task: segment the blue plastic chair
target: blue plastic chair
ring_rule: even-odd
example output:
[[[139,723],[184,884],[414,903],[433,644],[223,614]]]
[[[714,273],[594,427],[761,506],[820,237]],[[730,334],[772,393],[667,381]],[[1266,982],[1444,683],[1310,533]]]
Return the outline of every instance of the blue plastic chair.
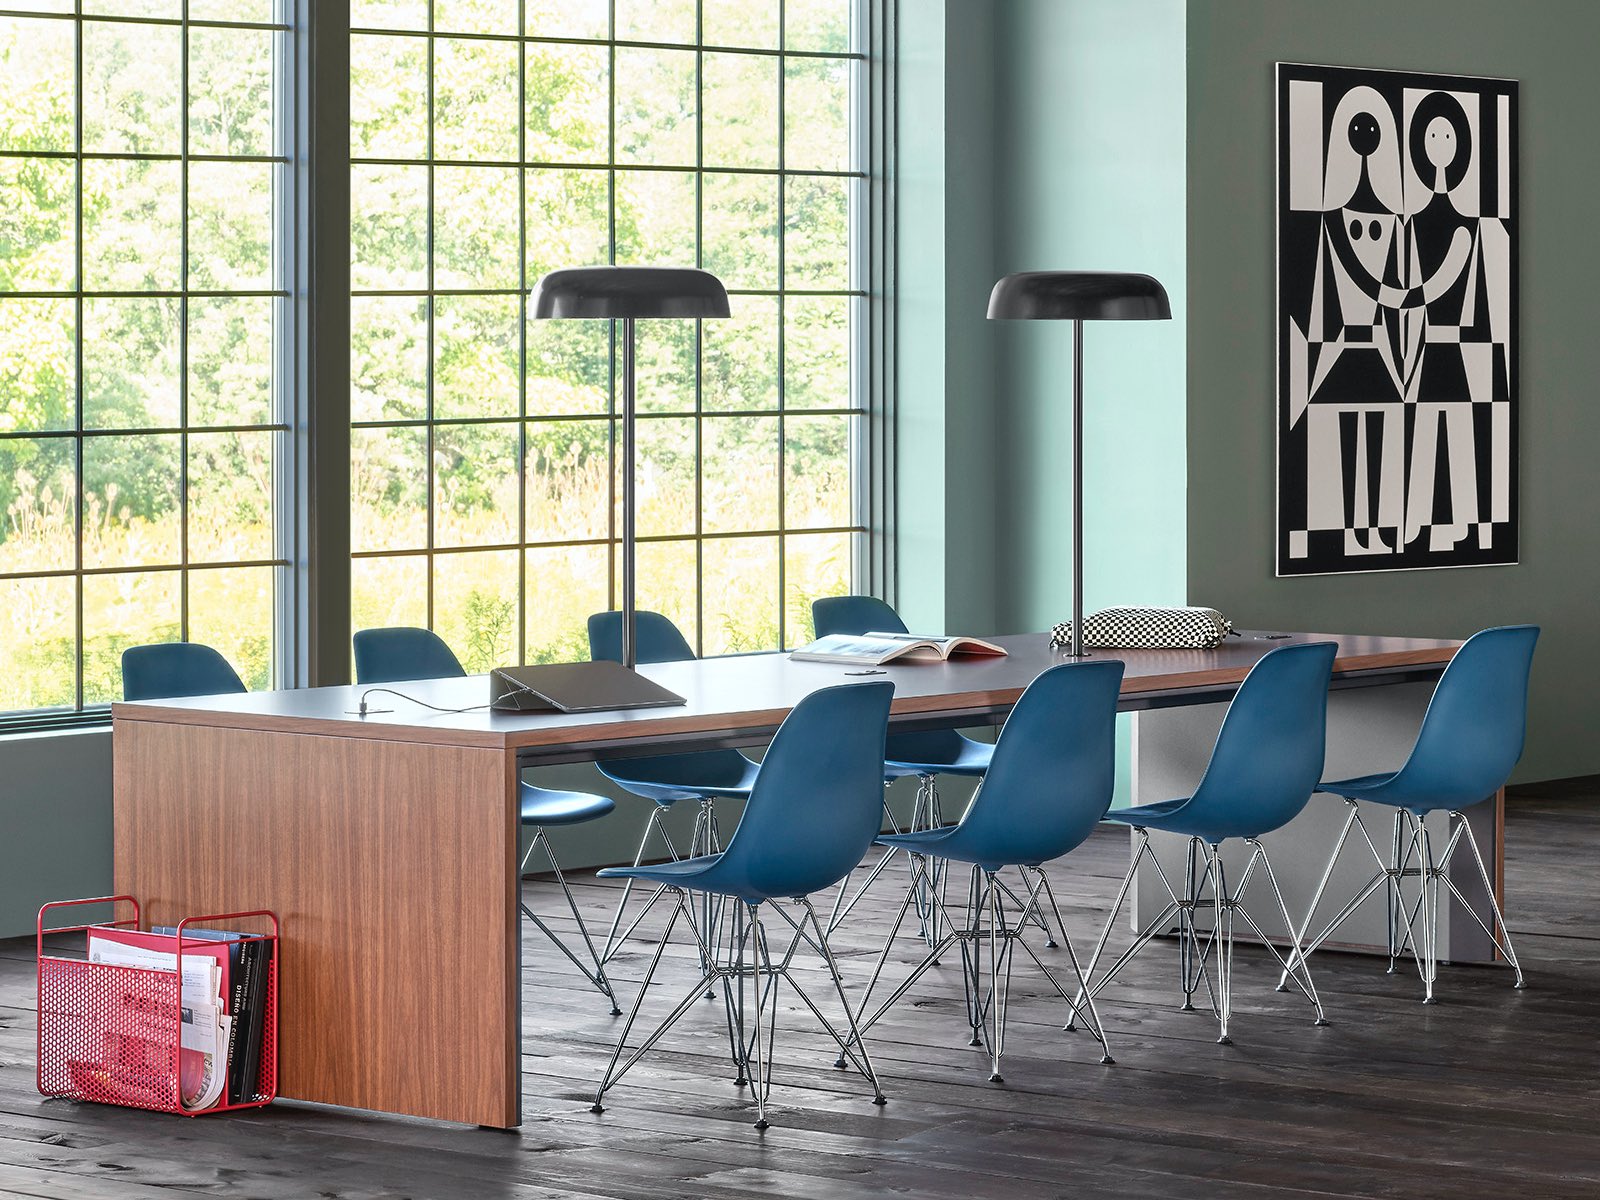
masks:
[[[247,688],[238,675],[221,654],[210,646],[186,641],[130,647],[124,650],[121,661],[124,700],[134,701],[245,693]]]
[[[757,775],[757,764],[736,750],[726,749],[597,761],[598,770],[621,788],[656,803],[647,820],[633,864],[637,867],[647,859],[652,834],[656,835],[670,859],[682,857],[663,822],[664,811],[682,800],[699,803],[687,852],[689,857],[713,853],[722,847],[715,806],[716,798],[747,799]],[[688,661],[697,657],[685,638],[670,620],[657,612],[641,611],[636,614],[637,661],[642,664]],[[610,611],[590,615],[587,624],[592,659],[621,662],[622,612]],[[625,929],[621,924],[635,884],[631,877],[625,886],[604,943],[601,959],[608,962],[664,893],[659,887]],[[715,919],[709,907],[702,917],[709,924]]]
[[[546,834],[547,827],[577,824],[602,817],[614,811],[615,802],[608,797],[589,793],[543,788],[519,781],[520,825],[532,829],[532,837],[520,863],[519,876],[525,873],[536,848],[541,848],[568,904],[591,961],[586,962],[519,897],[521,911],[611,1003],[612,1015],[620,1015],[614,990],[571,891],[560,868]],[[466,672],[446,642],[431,630],[413,627],[389,627],[357,631],[353,638],[357,685],[369,686],[407,680],[465,677]]]
[[[1298,957],[1311,955],[1381,885],[1388,904],[1389,972],[1409,947],[1425,986],[1424,1003],[1433,1003],[1438,961],[1438,919],[1441,887],[1448,890],[1504,955],[1514,972],[1514,988],[1525,984],[1484,858],[1463,811],[1495,796],[1506,783],[1524,748],[1529,678],[1539,627],[1522,625],[1486,629],[1474,635],[1456,652],[1436,686],[1411,755],[1400,770],[1321,784],[1319,790],[1345,798],[1347,817],[1297,935]],[[1305,938],[1353,825],[1359,828],[1379,870],[1309,943]],[[1493,929],[1473,910],[1446,871],[1463,838],[1471,851],[1493,914]],[[1395,809],[1391,854],[1385,862],[1360,818],[1359,801]],[[1425,817],[1436,811],[1446,811],[1454,826],[1443,853],[1436,857]],[[1401,889],[1405,878],[1419,879],[1418,900],[1408,903]]]
[[[975,741],[952,729],[889,734],[886,747],[885,782],[916,775],[918,784],[909,829],[913,831],[944,826],[937,781],[939,774],[980,778],[988,768],[994,749],[992,744]],[[871,632],[905,633],[909,630],[892,606],[874,596],[848,595],[814,599],[812,606],[814,632],[818,638],[834,634],[859,635]],[[897,851],[891,848],[884,853],[849,899],[843,886],[840,890],[829,919],[829,930],[836,928],[892,861]],[[915,902],[924,939],[930,946],[938,941],[937,912],[924,893],[927,887],[919,885]],[[926,883],[943,889],[943,868],[937,860],[929,862]],[[893,830],[901,831],[885,799],[885,814]]]
[[[861,1027],[865,1030],[882,1018],[953,943],[961,946],[972,1045],[985,1045],[991,1061],[991,1081],[1000,1083],[1012,955],[1019,944],[1101,1045],[1103,1063],[1112,1061],[1103,1027],[1091,997],[1084,995],[1085,978],[1063,924],[1044,865],[1074,850],[1093,832],[1111,804],[1114,787],[1117,706],[1125,666],[1120,660],[1103,659],[1058,665],[1038,676],[1016,703],[995,746],[992,763],[962,819],[956,826],[879,836],[877,844],[910,853],[914,872],[926,874],[930,857],[971,865],[971,883],[964,923],[944,914],[945,932],[925,958]],[[1023,937],[1042,898],[1048,900],[1079,984],[1080,998],[1075,1001]],[[881,953],[863,1001],[871,995],[913,900],[909,888]],[[1026,893],[1019,897],[997,874],[1006,866],[1022,869]],[[939,891],[931,888],[935,906],[945,905]],[[989,947],[985,984],[982,946]]]
[[[1203,777],[1192,796],[1109,812],[1106,820],[1131,826],[1139,836],[1137,848],[1089,964],[1090,994],[1099,994],[1152,939],[1178,923],[1183,1010],[1192,1010],[1194,993],[1203,981],[1219,1023],[1219,1042],[1228,1045],[1235,917],[1241,917],[1313,1004],[1316,1025],[1327,1023],[1308,968],[1294,951],[1284,959],[1240,900],[1259,864],[1269,884],[1286,930],[1294,929],[1261,838],[1299,815],[1315,789],[1325,758],[1327,699],[1337,644],[1324,642],[1285,646],[1267,653],[1254,665],[1230,704]],[[1097,981],[1094,972],[1140,864],[1148,858],[1172,901]],[[1149,846],[1148,830],[1177,834],[1189,840],[1183,895],[1175,894]],[[1234,838],[1246,840],[1251,852],[1236,882],[1229,880],[1220,851],[1221,843]],[[1212,910],[1212,929],[1202,932],[1195,920],[1198,909]],[[1214,954],[1217,982],[1214,987],[1207,967]]]
[[[352,637],[357,684],[374,685],[398,681],[464,677],[466,672],[449,646],[432,630],[414,627],[386,627],[360,630]]]
[[[669,890],[676,902],[594,1099],[593,1112],[603,1112],[602,1096],[710,989],[720,987],[727,1007],[727,1028],[737,1084],[752,1083],[757,1107],[756,1128],[765,1130],[770,1092],[778,978],[786,981],[872,1086],[875,1104],[885,1103],[826,936],[808,897],[839,882],[861,859],[879,831],[882,758],[893,686],[886,681],[823,688],[802,700],[782,723],[768,749],[741,819],[724,851],[658,865],[603,869],[600,876],[636,880]],[[661,1023],[619,1067],[629,1036],[680,916],[696,938],[703,970]],[[844,1013],[844,1033],[826,1018],[789,967],[803,940],[821,955]],[[697,922],[689,894],[698,893],[733,905],[733,935],[719,943]],[[790,937],[783,954],[770,951],[763,909],[778,912]],[[753,1023],[745,1025],[747,996],[754,1009]],[[794,916],[779,905],[790,900],[801,910]]]

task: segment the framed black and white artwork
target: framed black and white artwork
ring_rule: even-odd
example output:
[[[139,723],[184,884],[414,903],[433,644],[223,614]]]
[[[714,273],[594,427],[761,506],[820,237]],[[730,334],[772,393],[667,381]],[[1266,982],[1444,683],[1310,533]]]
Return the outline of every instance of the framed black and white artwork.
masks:
[[[1518,302],[1517,83],[1506,80],[1282,63],[1277,64],[1277,573],[1282,576],[1516,563],[1518,554]]]

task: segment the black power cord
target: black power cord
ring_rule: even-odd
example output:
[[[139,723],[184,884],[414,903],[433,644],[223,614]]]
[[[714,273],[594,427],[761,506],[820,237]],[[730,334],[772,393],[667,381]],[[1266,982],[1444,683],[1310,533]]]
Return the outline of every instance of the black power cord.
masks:
[[[368,697],[375,694],[388,694],[439,713],[456,714],[477,711],[489,708],[489,703],[456,708],[438,706],[399,691],[385,687],[371,687],[362,693],[357,710],[346,710],[351,715],[366,716],[371,714],[392,712],[394,710],[379,710],[368,707]]]

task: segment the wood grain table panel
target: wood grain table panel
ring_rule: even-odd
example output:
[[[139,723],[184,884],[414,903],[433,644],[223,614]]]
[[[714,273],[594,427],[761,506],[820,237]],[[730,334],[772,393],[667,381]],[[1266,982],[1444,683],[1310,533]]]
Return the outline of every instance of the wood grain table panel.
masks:
[[[151,923],[174,923],[186,915],[272,907],[282,921],[280,1092],[286,1097],[494,1126],[519,1123],[515,769],[501,750],[119,720],[114,737],[116,887],[139,898]]]

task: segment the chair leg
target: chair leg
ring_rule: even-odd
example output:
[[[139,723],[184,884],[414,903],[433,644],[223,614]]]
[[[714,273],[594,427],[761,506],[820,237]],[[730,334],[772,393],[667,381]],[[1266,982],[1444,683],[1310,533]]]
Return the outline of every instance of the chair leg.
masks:
[[[1041,866],[1033,869],[1042,884],[1044,894],[1061,936],[1061,943],[1057,941],[1046,925],[1047,938],[1046,947],[1053,949],[1070,942],[1061,913],[1047,874]]]
[[[1086,998],[1101,992],[1156,935],[1165,932],[1173,917],[1181,917],[1184,907],[1150,846],[1147,830],[1134,828],[1138,843],[1111,907],[1104,926],[1084,972],[1085,988],[1074,1002],[1074,1010],[1081,1009]],[[1119,956],[1097,982],[1094,974],[1140,866],[1145,861],[1149,862],[1169,895],[1170,903],[1159,915],[1137,934],[1132,945]],[[1067,1029],[1073,1027],[1070,1020]]]
[[[665,892],[665,888],[657,887],[643,909],[619,935],[619,930],[635,881],[631,878],[626,881],[603,946],[601,958],[603,962],[608,962]],[[632,866],[639,867],[644,861],[652,832],[657,833],[674,862],[680,857],[662,822],[663,807],[654,804],[646,825]]]
[[[934,893],[942,894],[948,867],[944,860],[930,856],[927,860],[927,870],[918,890],[916,902],[921,934],[925,944],[931,947],[939,943],[939,907],[934,900]],[[921,775],[919,779],[919,788],[911,826],[912,832],[942,828],[943,821],[937,779],[932,775]]]
[[[885,852],[871,869],[865,879],[846,903],[846,895],[849,889],[849,877],[841,881],[827,925],[827,929],[830,933],[838,927],[867,891],[889,865],[899,851],[891,849]]]
[[[1388,960],[1387,973],[1392,975],[1396,972],[1398,958],[1400,953],[1397,923],[1399,915],[1403,908],[1403,897],[1399,890],[1398,873],[1400,866],[1404,811],[1397,809],[1394,815],[1390,867],[1387,877],[1386,895],[1388,914],[1387,934],[1388,938]]]
[[[544,829],[539,826],[523,857],[519,871],[519,878],[526,868],[535,846],[542,846],[554,876],[568,904],[592,964],[592,968],[578,957],[564,941],[519,898],[519,906],[523,914],[529,918],[611,1003],[611,1016],[620,1015],[613,987],[605,972],[603,960],[597,951],[574,897],[554,855]]]
[[[871,995],[875,991],[890,952],[912,906],[913,890],[908,886],[861,999],[859,1010],[863,1015],[857,1023],[860,1032],[865,1032],[881,1020],[927,970],[937,964],[942,954],[959,939],[947,911],[943,915],[945,931],[939,944],[934,947],[870,1016],[865,1016]],[[924,870],[925,864],[921,855],[909,854],[908,858],[914,872]],[[834,1065],[841,1067],[845,1064],[843,1053]],[[943,906],[943,898],[935,894],[937,903]]]
[[[1196,945],[1196,934],[1193,917],[1193,905],[1197,897],[1197,878],[1196,861],[1200,844],[1197,839],[1189,838],[1185,860],[1184,897],[1187,903],[1180,908],[1179,951],[1180,982],[1184,997],[1180,1011],[1194,1011],[1193,994],[1195,986],[1195,969],[1194,956]]]
[[[841,1069],[852,1064],[874,1087],[874,1104],[883,1105],[886,1101],[861,1035],[862,1030],[846,994],[833,952],[809,899],[801,897],[798,902],[804,913],[798,922],[775,903],[771,908],[796,932],[788,952],[778,970],[785,974],[797,995],[839,1047],[840,1054],[835,1066]],[[838,1030],[806,991],[789,973],[789,958],[802,940],[815,949],[828,967],[831,980],[845,1016],[847,1036]]]
[[[1080,1016],[1086,1017],[1085,1023],[1092,1036],[1102,1045],[1101,1063],[1108,1064],[1113,1063],[1105,1031],[1092,995],[1087,986],[1087,978],[1060,916],[1048,874],[1041,868],[1034,868],[1039,884],[1046,896],[1061,928],[1060,948],[1065,948],[1078,985],[1077,999],[1068,993],[1053,973],[1043,962],[1024,939],[1017,938],[1021,945],[1057,992],[1068,1003],[1068,1018],[1063,1027],[1065,1031],[1073,1031]]]
[[[1353,825],[1359,819],[1357,803],[1345,797],[1347,813],[1339,835],[1308,906],[1305,916],[1297,931],[1292,925],[1288,930],[1293,938],[1290,962],[1296,961],[1309,950],[1303,950],[1312,921],[1337,864],[1340,855]],[[1276,991],[1287,991],[1289,973],[1286,968],[1279,980]]]
[[[937,925],[938,914],[929,901],[929,893],[937,887],[941,892],[945,873],[943,865],[939,860],[930,860],[929,881],[917,885],[914,898],[920,930],[924,941],[931,946],[940,940]],[[830,933],[838,927],[900,851],[891,848],[883,854],[864,880],[847,900],[848,878],[840,883],[826,928]],[[914,831],[936,828],[942,823],[936,782],[932,776],[920,775],[909,830]],[[885,815],[896,833],[901,832],[886,799],[884,806]]]
[[[1447,875],[1444,879],[1451,891],[1462,905],[1503,953],[1514,972],[1514,988],[1523,989],[1526,985],[1512,942],[1510,932],[1495,893],[1495,888],[1485,861],[1466,815],[1459,811],[1452,811],[1451,816],[1459,823],[1457,828],[1464,831],[1466,841],[1477,867],[1499,936],[1484,923],[1472,909]]]
[[[970,1034],[969,1045],[974,1047],[981,1046],[984,1020],[981,987],[981,962],[975,936],[960,939],[964,990]],[[976,931],[981,927],[985,898],[981,885],[982,871],[974,865],[970,870],[968,901],[965,928],[969,931]]]
[[[704,980],[696,983],[639,1049],[619,1068],[618,1063],[626,1047],[627,1039],[639,1014],[678,918],[688,914],[684,894],[673,888],[675,903],[620,1034],[615,1048],[599,1083],[591,1109],[595,1113],[604,1113],[603,1096],[678,1019],[693,1006],[704,985]]]
[[[702,796],[696,820],[695,831],[696,836],[691,849],[691,857],[705,856],[718,853],[722,850],[714,798]],[[725,898],[703,893],[700,909],[700,917],[705,954],[714,949],[718,942],[718,932],[724,912]],[[713,959],[708,957],[702,961],[702,969],[709,972]],[[705,999],[715,999],[715,989],[708,988]]]
[[[877,985],[895,941],[911,907],[913,896],[913,890],[908,886],[904,893],[900,904],[863,993],[862,1000],[863,1012]],[[913,873],[919,869],[920,857],[914,854],[907,854],[907,860]]]
[[[731,969],[723,978],[725,1018],[729,1042],[730,1055],[735,1071],[734,1086],[744,1087],[749,1083],[745,1007],[746,994],[745,951],[749,936],[745,905],[735,903],[729,925],[728,957]]]
[[[753,1069],[749,1075],[757,1107],[757,1119],[753,1126],[758,1130],[767,1130],[766,1105],[771,1091],[772,1049],[775,1038],[777,1009],[776,976],[773,971],[764,930],[760,920],[758,905],[747,905],[747,920],[752,929],[756,960],[754,1037],[753,1042]],[[764,1025],[764,1012],[770,1003],[770,1025]],[[763,986],[762,973],[771,987]]]
[[[1307,959],[1298,952],[1298,940],[1286,958],[1278,951],[1247,911],[1240,906],[1239,911],[1250,925],[1257,937],[1282,964],[1285,976],[1299,986],[1313,1006],[1315,1013],[1314,1024],[1320,1027],[1328,1024],[1323,1007],[1311,976]],[[1250,843],[1264,871],[1286,929],[1292,931],[1288,909],[1265,848],[1259,840],[1252,839]]]
[[[1409,951],[1421,979],[1425,971],[1424,947],[1419,923],[1426,897],[1426,866],[1422,838],[1422,821],[1410,813],[1402,810],[1404,836],[1394,872],[1397,917],[1396,924],[1396,956],[1402,956]],[[1408,905],[1404,892],[1404,881],[1412,876],[1420,880],[1416,901]],[[1414,857],[1419,865],[1411,865]]]
[[[1101,1063],[1109,1065],[1115,1061],[1109,1049],[1109,1043],[1102,1020],[1093,996],[1087,988],[1087,977],[1079,962],[1070,939],[1063,933],[1062,944],[1066,950],[1082,996],[1087,1007],[1088,1023],[1092,1035],[1099,1041],[1102,1049]],[[1069,998],[1069,1022],[1066,1028],[1070,1030],[1073,1026],[1072,1017],[1079,1015],[1077,1010],[1071,1008],[1072,1002]],[[1057,985],[1057,989],[1065,999],[1066,993]]]
[[[1422,941],[1423,962],[1422,977],[1425,989],[1424,1004],[1435,1004],[1434,987],[1437,976],[1438,948],[1438,913],[1439,871],[1433,853],[1432,840],[1422,817],[1415,817],[1421,842],[1422,886]]]
[[[1229,1045],[1232,1041],[1228,1030],[1231,1013],[1231,990],[1234,940],[1233,931],[1233,906],[1229,903],[1225,870],[1217,845],[1208,846],[1208,869],[1214,897],[1216,932],[1221,939],[1217,953],[1217,1000],[1219,1028],[1218,1044]]]

